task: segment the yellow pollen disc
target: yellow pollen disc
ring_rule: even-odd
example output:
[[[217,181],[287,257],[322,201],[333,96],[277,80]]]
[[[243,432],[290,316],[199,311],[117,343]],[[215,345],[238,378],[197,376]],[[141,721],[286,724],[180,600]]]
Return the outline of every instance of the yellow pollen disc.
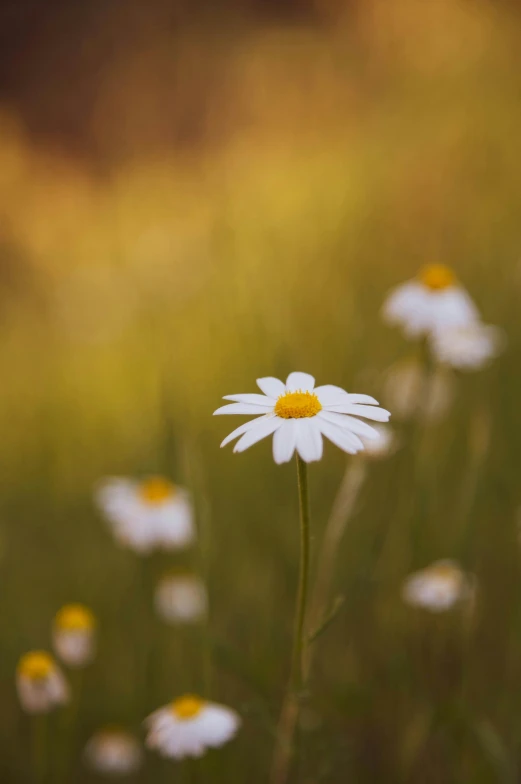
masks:
[[[277,416],[287,419],[292,418],[297,418],[312,417],[318,414],[322,410],[322,406],[317,396],[313,393],[307,391],[303,392],[299,390],[295,392],[289,392],[279,397],[275,405],[274,411]]]
[[[142,499],[146,502],[153,505],[162,503],[174,495],[175,491],[174,485],[166,479],[162,477],[151,477],[140,484],[140,494]]]
[[[55,665],[52,656],[44,651],[34,651],[26,654],[20,659],[18,666],[18,673],[23,677],[34,681],[46,679],[54,669]]]
[[[462,577],[462,573],[460,569],[452,564],[446,563],[439,563],[427,569],[426,572],[429,577],[442,580],[451,583],[456,583],[460,581]]]
[[[422,283],[431,290],[442,290],[447,288],[454,284],[456,280],[456,277],[453,271],[447,266],[440,264],[432,264],[424,267],[421,271],[419,277]]]
[[[61,608],[55,616],[55,624],[58,629],[69,631],[89,631],[93,629],[95,625],[95,618],[90,609],[80,604],[69,604]]]
[[[176,718],[183,720],[188,720],[193,718],[200,713],[205,704],[205,701],[198,697],[193,695],[185,695],[172,702],[171,709]]]

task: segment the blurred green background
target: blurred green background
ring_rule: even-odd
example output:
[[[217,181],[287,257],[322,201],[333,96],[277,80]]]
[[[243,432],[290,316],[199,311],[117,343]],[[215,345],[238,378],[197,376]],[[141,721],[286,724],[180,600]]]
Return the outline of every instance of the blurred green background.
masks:
[[[521,15],[515,2],[375,0],[191,5],[164,3],[21,4],[5,10],[2,109],[0,116],[0,619],[0,779],[28,783],[29,723],[17,705],[13,671],[23,651],[50,645],[50,621],[63,602],[85,601],[100,619],[99,656],[86,673],[70,782],[95,781],[82,766],[78,751],[97,726],[114,720],[139,730],[144,713],[193,688],[240,710],[245,724],[234,743],[208,757],[194,776],[200,781],[267,782],[274,731],[288,671],[298,560],[298,528],[295,466],[275,467],[267,442],[239,456],[218,448],[223,437],[243,420],[210,417],[224,394],[254,391],[255,378],[298,370],[381,400],[386,370],[415,348],[381,323],[379,312],[386,291],[429,261],[451,264],[488,321],[504,328],[509,347],[490,369],[456,378],[457,395],[447,417],[421,429],[421,457],[417,424],[394,422],[403,446],[390,460],[372,465],[338,555],[333,594],[346,597],[337,619],[319,640],[303,721],[303,755],[293,775],[297,782],[515,782],[521,780],[521,575],[517,525],[521,439],[520,395]],[[92,490],[99,477],[161,472],[192,489],[200,536],[198,552],[153,558],[152,570],[177,562],[197,564],[207,580],[211,607],[209,639],[151,622],[139,593],[139,559],[117,547],[93,506]],[[434,618],[402,605],[400,586],[407,573],[444,556],[456,558],[479,579],[478,603],[470,625],[458,612]],[[315,551],[348,457],[328,445],[322,463],[309,466]],[[157,658],[156,681],[145,707],[137,696],[140,639],[149,635]],[[139,782],[175,780],[176,766],[151,759]],[[56,748],[63,742],[59,715],[53,719]]]

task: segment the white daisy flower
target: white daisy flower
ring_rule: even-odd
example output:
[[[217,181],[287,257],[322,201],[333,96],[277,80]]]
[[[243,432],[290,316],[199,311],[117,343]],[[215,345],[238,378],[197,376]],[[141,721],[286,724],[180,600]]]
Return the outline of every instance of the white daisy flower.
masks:
[[[104,775],[121,776],[135,772],[139,769],[143,761],[143,752],[137,739],[130,733],[117,727],[107,727],[95,733],[86,744],[84,752],[85,763],[93,770]]]
[[[384,425],[373,428],[377,434],[377,438],[368,439],[364,437],[361,437],[364,447],[364,456],[373,459],[383,459],[390,456],[395,453],[398,445],[397,443],[398,439],[394,431],[390,426]]]
[[[441,328],[432,333],[430,337],[430,343],[432,351],[437,361],[460,370],[478,370],[484,367],[501,352],[504,344],[504,337],[502,332],[498,327],[487,325],[478,322],[462,326]]]
[[[185,695],[150,715],[146,721],[149,731],[147,738],[147,746],[158,751],[162,756],[177,759],[189,757],[199,758],[209,748],[222,746],[236,734],[241,723],[240,717],[234,710],[222,705],[206,701],[194,695]]]
[[[53,646],[60,659],[71,668],[82,668],[91,661],[95,653],[95,634],[96,620],[91,610],[80,604],[69,604],[61,608],[55,617],[52,632]]]
[[[402,327],[407,337],[416,338],[429,334],[438,328],[464,326],[480,320],[478,310],[466,290],[458,283],[452,270],[444,265],[434,264],[425,267],[416,279],[407,281],[393,289],[386,298],[381,314],[388,324]]]
[[[192,507],[188,492],[162,477],[153,477],[140,481],[123,478],[111,478],[104,481],[96,491],[96,500],[99,507],[111,525],[115,537],[121,544],[142,554],[147,553],[155,549],[172,550],[190,545],[195,537]]]
[[[473,592],[473,580],[460,567],[456,562],[447,559],[437,561],[425,568],[412,574],[405,580],[402,591],[402,598],[406,603],[423,608],[435,613],[449,610],[461,601],[472,598]]]
[[[347,453],[354,454],[364,449],[361,437],[378,439],[375,429],[356,417],[383,422],[388,421],[390,413],[380,407],[374,398],[360,394],[351,394],[336,386],[330,385],[315,387],[315,380],[311,375],[295,371],[289,375],[285,384],[276,378],[268,377],[258,379],[257,384],[264,394],[248,394],[228,395],[223,399],[235,401],[216,410],[213,414],[235,414],[256,415],[256,418],[240,426],[224,439],[220,447],[241,436],[235,445],[234,452],[241,452],[262,439],[273,434],[273,458],[279,464],[290,461],[296,449],[304,462],[320,460],[323,454],[323,435]]]
[[[28,713],[35,714],[49,712],[54,708],[69,701],[69,688],[61,671],[50,654],[44,651],[32,651],[22,656],[17,667],[16,682],[18,694],[22,708]]]
[[[206,615],[208,608],[208,600],[206,588],[202,580],[195,574],[175,572],[164,576],[157,585],[154,598],[156,611],[161,618],[168,623],[192,623],[200,621]]]

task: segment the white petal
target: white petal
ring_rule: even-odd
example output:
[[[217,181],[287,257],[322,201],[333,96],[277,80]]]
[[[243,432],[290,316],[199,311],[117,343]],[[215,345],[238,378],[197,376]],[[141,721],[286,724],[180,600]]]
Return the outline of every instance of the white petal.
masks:
[[[251,393],[252,394],[248,394],[227,395],[222,399],[243,403],[258,405],[265,407],[272,407],[275,405],[276,399],[262,395]]]
[[[264,394],[275,399],[284,394],[286,390],[283,382],[277,378],[271,377],[258,378],[256,383]]]
[[[242,424],[233,431],[224,439],[220,445],[221,448],[225,446],[233,440],[237,438],[256,426],[256,424],[259,420],[264,418],[270,415],[263,415],[263,416],[255,418],[254,419]]]
[[[215,415],[224,414],[249,414],[256,415],[273,411],[273,405],[268,402],[266,406],[260,406],[256,404],[236,403],[232,403],[221,407],[212,413]]]
[[[314,377],[306,373],[298,372],[293,372],[288,377],[286,383],[286,389],[289,391],[295,391],[299,390],[312,392],[314,388],[315,381]]]
[[[304,418],[295,421],[297,426],[297,438],[296,447],[301,458],[306,462],[313,462],[321,459],[323,451],[323,442],[320,427],[317,422],[308,418]]]
[[[349,402],[355,404],[378,405],[378,401],[374,398],[368,395],[352,393],[348,393]]]
[[[273,439],[273,456],[276,463],[281,464],[288,461],[292,458],[296,446],[297,434],[297,424],[295,419],[287,419],[275,433]]]
[[[256,421],[256,427],[247,432],[236,444],[233,451],[236,452],[241,452],[248,448],[262,439],[268,436],[280,427],[283,421],[278,417],[261,418]]]
[[[326,437],[334,444],[344,451],[350,454],[355,454],[363,449],[363,444],[357,436],[350,432],[320,418],[320,427],[323,434]]]
[[[382,408],[370,406],[354,404],[343,404],[341,405],[327,406],[324,410],[345,414],[367,418],[375,421],[386,422],[390,419],[390,412]]]
[[[329,411],[322,411],[317,415],[322,419],[324,419],[339,427],[347,430],[357,435],[363,436],[365,438],[377,440],[379,436],[378,432],[372,427],[366,423],[360,420],[348,415],[336,413]]]
[[[340,404],[343,402],[348,402],[348,397],[350,397],[344,389],[334,385],[323,385],[313,389],[313,391],[317,396],[323,406],[328,405]]]

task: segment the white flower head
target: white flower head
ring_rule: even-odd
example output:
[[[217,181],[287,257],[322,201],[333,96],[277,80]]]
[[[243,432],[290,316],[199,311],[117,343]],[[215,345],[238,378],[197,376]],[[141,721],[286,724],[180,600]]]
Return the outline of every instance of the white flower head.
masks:
[[[100,509],[110,524],[114,535],[119,543],[143,555],[155,549],[172,550],[190,545],[195,537],[192,506],[188,492],[162,477],[151,477],[141,481],[122,478],[111,478],[102,482],[96,492],[96,501]]]
[[[96,732],[87,743],[84,750],[84,758],[87,765],[93,770],[99,773],[112,776],[121,776],[133,773],[139,769],[143,761],[143,751],[137,739],[131,734],[123,729],[116,727],[107,727]]]
[[[454,274],[450,268],[440,264],[431,264],[422,269],[417,278],[399,285],[388,294],[382,310],[382,316],[387,323],[393,326],[401,326],[407,338],[417,338],[427,335],[440,328],[449,327],[461,327],[480,320],[478,310],[466,290],[458,283]]]
[[[474,589],[473,581],[461,568],[457,563],[448,559],[437,561],[425,568],[410,575],[403,584],[402,597],[406,603],[423,608],[435,613],[443,612],[449,610],[462,601],[473,597]]]
[[[501,351],[504,345],[504,336],[501,330],[497,327],[476,322],[461,326],[439,328],[430,335],[430,343],[433,354],[439,363],[448,365],[456,369],[466,371],[478,370],[489,364]]]
[[[156,611],[161,618],[168,623],[174,624],[183,623],[196,623],[205,617],[208,607],[208,600],[206,588],[203,582],[196,574],[176,572],[164,576],[157,585],[154,598]]]
[[[331,385],[315,387],[315,379],[311,375],[300,372],[292,372],[284,383],[273,377],[259,378],[256,383],[264,394],[248,394],[228,395],[223,399],[235,401],[216,410],[213,414],[237,414],[252,415],[257,417],[240,426],[224,439],[220,447],[241,436],[235,445],[234,452],[241,452],[267,436],[273,435],[273,458],[279,464],[290,461],[296,449],[304,462],[320,461],[323,451],[323,435],[347,453],[355,454],[365,448],[361,437],[378,439],[378,435],[374,428],[357,417],[383,422],[388,421],[390,413],[380,407],[375,399],[366,395],[348,393],[339,387]]]
[[[54,708],[69,701],[69,688],[61,671],[50,654],[44,651],[32,651],[22,656],[17,667],[16,682],[18,694],[22,708],[28,713],[34,714],[50,712]]]
[[[93,659],[95,652],[95,634],[96,620],[90,609],[80,604],[71,604],[63,606],[56,615],[53,623],[52,636],[54,649],[59,658],[67,665],[72,668],[80,668],[85,666]]]
[[[364,455],[371,459],[378,460],[387,458],[394,454],[398,446],[398,439],[393,429],[387,425],[380,425],[373,428],[377,434],[377,438],[369,439],[362,437],[361,439],[364,445]]]
[[[177,699],[170,704],[156,711],[147,718],[145,722],[149,730],[146,743],[148,747],[158,751],[162,756],[177,759],[202,757],[207,749],[222,746],[234,736],[240,727],[241,721],[239,715],[232,709],[223,705],[205,701],[194,695],[186,695]]]

